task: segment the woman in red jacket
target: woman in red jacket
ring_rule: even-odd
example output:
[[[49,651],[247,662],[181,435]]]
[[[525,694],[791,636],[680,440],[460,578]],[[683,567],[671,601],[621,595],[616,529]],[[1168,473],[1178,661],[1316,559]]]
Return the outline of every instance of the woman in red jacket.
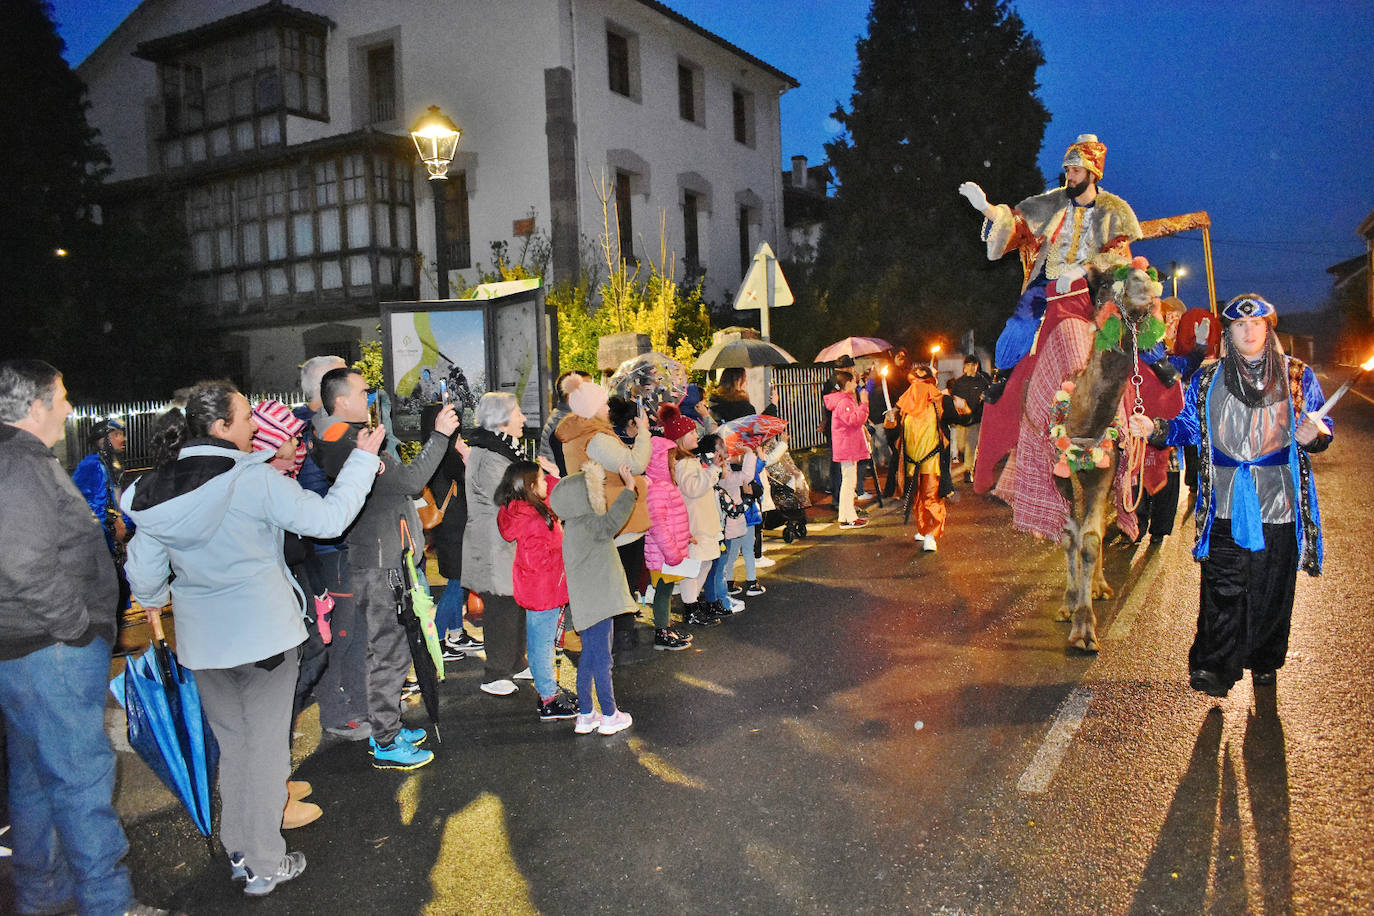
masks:
[[[512,573],[514,600],[525,611],[527,654],[534,685],[539,695],[539,719],[545,721],[574,718],[579,711],[576,699],[561,696],[554,667],[555,641],[560,612],[569,599],[562,555],[563,528],[547,505],[548,492],[558,480],[547,475],[541,465],[526,461],[515,461],[508,466],[493,498],[498,507],[497,524],[502,537],[516,544]]]

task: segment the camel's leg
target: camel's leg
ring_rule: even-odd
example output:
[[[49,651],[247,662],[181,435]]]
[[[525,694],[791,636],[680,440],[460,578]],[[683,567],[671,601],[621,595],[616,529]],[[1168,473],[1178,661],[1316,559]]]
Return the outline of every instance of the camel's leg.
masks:
[[[1062,537],[1066,560],[1066,582],[1063,602],[1057,611],[1055,619],[1061,622],[1069,622],[1080,598],[1080,585],[1082,577],[1080,558],[1080,528],[1076,520],[1072,517],[1066,522]]]
[[[1095,589],[1095,578],[1100,575],[1102,559],[1102,541],[1105,528],[1106,506],[1112,479],[1112,469],[1096,469],[1081,476],[1084,494],[1084,516],[1080,532],[1078,557],[1080,576],[1079,600],[1074,606],[1073,620],[1068,640],[1069,647],[1082,651],[1094,652],[1098,650],[1095,628],[1096,620],[1092,605]]]

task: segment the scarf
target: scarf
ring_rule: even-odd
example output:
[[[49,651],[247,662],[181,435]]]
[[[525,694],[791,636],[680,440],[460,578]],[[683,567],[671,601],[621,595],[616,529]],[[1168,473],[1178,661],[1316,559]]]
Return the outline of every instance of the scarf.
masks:
[[[521,452],[515,439],[507,433],[480,428],[473,431],[469,438],[469,445],[474,448],[483,448],[503,456],[512,461],[525,460],[525,455]]]
[[[1256,360],[1251,361],[1242,357],[1228,339],[1225,354],[1222,359],[1223,381],[1228,391],[1251,409],[1272,405],[1285,395],[1285,365],[1273,328],[1268,331],[1263,351]]]

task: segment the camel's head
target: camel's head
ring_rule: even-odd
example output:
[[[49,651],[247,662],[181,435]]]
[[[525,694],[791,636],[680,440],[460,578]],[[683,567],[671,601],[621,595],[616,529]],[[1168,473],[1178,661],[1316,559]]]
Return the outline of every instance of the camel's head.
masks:
[[[1128,320],[1136,321],[1149,313],[1155,300],[1164,292],[1156,271],[1143,257],[1136,257],[1133,261],[1108,271],[1101,271],[1090,267],[1087,278],[1094,304],[1099,309],[1113,302]]]

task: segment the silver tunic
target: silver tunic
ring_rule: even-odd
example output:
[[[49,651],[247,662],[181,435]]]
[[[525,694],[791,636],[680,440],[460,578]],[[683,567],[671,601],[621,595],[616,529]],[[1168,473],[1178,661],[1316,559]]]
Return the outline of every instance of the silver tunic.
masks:
[[[1209,394],[1209,411],[1211,419],[1212,447],[1239,461],[1249,461],[1281,449],[1286,452],[1292,439],[1290,403],[1283,397],[1267,407],[1251,409],[1231,393],[1219,378]],[[1258,490],[1262,522],[1266,524],[1291,523],[1294,519],[1294,498],[1291,474],[1286,462],[1280,466],[1250,468]],[[1218,466],[1214,468],[1214,491],[1218,518],[1231,518],[1232,486],[1238,468]]]

